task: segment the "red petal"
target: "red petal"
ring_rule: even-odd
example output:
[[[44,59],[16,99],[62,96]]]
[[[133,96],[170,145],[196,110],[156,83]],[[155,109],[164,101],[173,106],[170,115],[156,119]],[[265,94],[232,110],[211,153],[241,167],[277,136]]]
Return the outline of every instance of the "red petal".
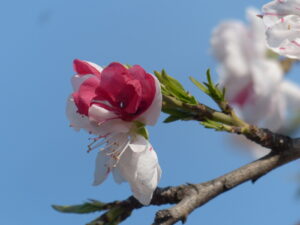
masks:
[[[77,59],[76,58],[73,62],[74,70],[75,70],[77,74],[82,75],[92,74],[98,76],[100,76],[100,71],[99,71],[94,67],[90,64],[88,62]]]
[[[146,111],[149,108],[153,101],[155,96],[156,90],[155,81],[152,75],[148,74],[143,68],[138,65],[135,65],[129,69],[129,73],[136,79],[140,81],[142,92],[142,99],[138,110],[137,113],[139,115]]]
[[[104,69],[101,74],[101,84],[97,92],[100,96],[102,95],[107,99],[102,99],[104,100],[108,100],[112,105],[117,106],[119,105],[119,101],[118,103],[116,97],[119,96],[120,92],[125,89],[127,85],[127,81],[130,80],[129,75],[126,68],[121,64],[119,63],[112,63]]]
[[[82,83],[78,91],[74,93],[73,94],[74,101],[77,107],[78,111],[78,113],[83,114],[88,116],[88,112],[89,108],[92,103],[91,101],[93,100],[96,95],[96,90],[99,85],[100,81],[98,77],[92,76],[94,77],[89,78]]]
[[[142,99],[142,88],[140,82],[137,80],[131,80],[130,82],[129,80],[127,87],[121,91],[117,99],[117,100],[120,104],[120,108],[124,110],[123,112],[124,116],[126,116],[125,113],[127,114],[131,114],[135,115],[138,110],[139,107]]]

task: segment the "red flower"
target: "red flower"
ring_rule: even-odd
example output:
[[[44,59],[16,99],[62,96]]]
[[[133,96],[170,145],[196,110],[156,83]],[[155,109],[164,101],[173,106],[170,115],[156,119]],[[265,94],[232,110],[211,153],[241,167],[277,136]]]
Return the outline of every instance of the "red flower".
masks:
[[[156,91],[156,86],[154,77],[146,72],[142,67],[136,65],[128,69],[119,63],[112,63],[102,71],[100,71],[87,62],[79,60],[74,60],[74,67],[79,76],[83,76],[90,74],[91,76],[82,83],[77,91],[72,94],[79,113],[88,116],[90,107],[94,104],[107,110],[114,113],[116,117],[126,121],[131,121],[135,119],[147,110],[153,102]]]

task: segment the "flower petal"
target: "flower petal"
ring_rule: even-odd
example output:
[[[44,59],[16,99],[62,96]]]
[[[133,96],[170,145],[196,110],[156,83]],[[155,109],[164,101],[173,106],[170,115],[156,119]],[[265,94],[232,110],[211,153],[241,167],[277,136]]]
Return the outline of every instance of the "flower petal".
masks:
[[[262,9],[263,13],[263,20],[267,27],[269,27],[273,25],[279,20],[283,17],[291,14],[300,16],[300,1],[298,0],[274,0],[264,5]]]
[[[137,176],[135,181],[131,182],[131,186],[133,193],[133,194],[142,204],[147,205],[149,204],[152,198],[153,193],[157,186],[161,176],[161,169],[158,163],[157,155],[152,147],[149,142],[149,145],[147,149],[139,154],[137,169]]]
[[[112,174],[113,172],[113,177],[116,183],[121,184],[122,182],[126,182],[125,178],[122,176],[120,172],[118,167],[117,167],[113,169]]]
[[[135,119],[145,124],[150,125],[155,125],[159,117],[161,111],[162,105],[162,97],[160,83],[156,77],[152,76],[155,82],[155,95],[153,100],[151,104],[147,110],[138,117]]]
[[[75,104],[72,96],[69,96],[68,100],[67,101],[66,114],[70,122],[71,127],[72,127],[76,130],[84,129],[92,133],[98,133],[97,129],[96,129],[97,127],[90,122],[88,118],[88,117],[82,115],[77,112],[77,108]]]
[[[102,69],[101,67],[94,63],[77,59],[76,58],[73,62],[74,69],[79,76],[91,74],[96,76],[100,76]]]
[[[124,121],[120,119],[112,112],[94,104],[89,108],[89,119],[97,124],[98,124],[98,129],[102,132],[98,131],[100,135],[104,134],[115,133],[125,133],[129,132],[133,124],[129,122]]]
[[[150,203],[152,196],[153,192],[156,188],[161,176],[161,171],[156,154],[149,142],[142,137],[141,138],[145,140],[142,140],[139,138],[134,141],[130,146],[123,154],[117,165],[119,175],[124,179],[128,181],[131,187],[133,194],[142,204],[146,205]],[[144,151],[140,151],[134,152],[131,147],[133,146],[141,144],[142,141],[145,144]]]
[[[149,142],[143,137],[141,135],[137,135],[129,145],[129,146],[133,152],[142,152],[146,150],[149,146]]]
[[[284,55],[290,58],[300,58],[300,36],[299,32],[300,28],[300,16],[293,15],[289,15],[289,16],[284,17],[268,29],[266,33],[267,35],[267,40],[268,44],[271,49],[279,54]]]
[[[80,86],[84,81],[93,76],[94,75],[87,75],[81,76],[77,74],[75,75],[71,78],[71,82],[73,87],[73,89],[75,92],[79,90],[78,89],[80,88]]]
[[[292,110],[293,111],[298,111],[300,107],[300,87],[296,84],[293,82],[286,80],[281,83],[281,90],[286,101],[288,105],[288,108]]]
[[[95,91],[99,85],[100,81],[98,77],[92,76],[84,81],[80,86],[80,87],[77,92],[75,92],[73,93],[73,97],[79,113],[84,115],[88,116],[88,112],[90,105],[91,107],[92,102],[91,102],[96,95]]]
[[[105,180],[109,173],[111,169],[109,167],[109,162],[110,158],[102,151],[99,151],[97,155],[95,169],[94,176],[94,180],[93,185],[98,185],[102,183]]]
[[[89,112],[88,114],[90,119],[96,121],[97,123],[101,123],[109,120],[118,118],[118,116],[113,112],[97,105],[95,104],[94,104],[89,108]]]

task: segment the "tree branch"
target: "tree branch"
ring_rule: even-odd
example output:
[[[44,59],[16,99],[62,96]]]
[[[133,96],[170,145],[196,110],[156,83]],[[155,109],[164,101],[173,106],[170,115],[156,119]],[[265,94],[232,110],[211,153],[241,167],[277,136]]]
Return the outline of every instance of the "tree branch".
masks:
[[[157,188],[153,194],[153,198],[150,205],[177,204],[176,205],[168,209],[161,210],[157,212],[154,220],[153,225],[169,225],[174,224],[179,221],[185,222],[189,214],[196,209],[221,194],[245,182],[250,181],[255,182],[257,179],[271,171],[285,164],[300,158],[300,139],[287,139],[289,148],[282,151],[274,150],[268,155],[219,177],[204,183],[193,184],[189,184],[171,187],[161,188]],[[122,211],[121,217],[121,221],[126,219],[134,209],[138,209],[145,206],[141,204],[132,196],[125,200],[108,203],[111,207],[115,207]],[[92,223],[94,225],[102,225],[105,218],[109,216],[110,211],[108,211]],[[272,135],[267,137],[273,137],[273,140],[280,139],[285,136],[274,134],[272,132]]]
[[[186,218],[192,211],[201,206],[222,193],[231,189],[247,181],[256,181],[260,177],[277,168],[282,165],[300,158],[300,143],[299,139],[294,139],[292,144],[292,148],[285,151],[277,152],[272,151],[270,154],[258,160],[237,169],[220,177],[207,182],[203,183],[196,184],[189,188],[188,187],[189,191],[187,191],[183,198],[178,204],[171,208],[157,212],[154,223],[152,224],[159,225],[166,225],[173,224],[180,220],[185,221]]]

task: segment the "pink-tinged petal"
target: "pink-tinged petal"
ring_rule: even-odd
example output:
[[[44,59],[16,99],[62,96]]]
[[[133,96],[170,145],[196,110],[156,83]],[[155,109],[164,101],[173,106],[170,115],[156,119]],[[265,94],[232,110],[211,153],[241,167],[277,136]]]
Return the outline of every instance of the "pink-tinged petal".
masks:
[[[130,122],[127,122],[120,119],[112,112],[105,109],[94,104],[89,109],[89,119],[96,124],[97,124],[98,129],[101,130],[101,135],[103,134],[116,133],[128,133],[132,127],[134,125]]]
[[[93,129],[92,125],[91,125],[89,120],[88,117],[81,115],[78,113],[77,112],[77,108],[72,97],[70,96],[67,101],[66,114],[70,122],[70,126],[72,127],[76,130],[85,129],[89,131],[92,131]]]
[[[153,76],[153,78],[155,82],[155,95],[153,100],[151,104],[145,112],[144,112],[138,117],[135,119],[143,123],[148,125],[152,125],[156,124],[160,114],[162,106],[162,97],[160,83],[157,78]]]
[[[118,117],[115,113],[111,111],[99,106],[95,104],[93,104],[89,109],[89,114],[88,112],[89,119],[94,121],[98,123],[102,123],[113,119],[117,119]]]
[[[98,77],[93,76],[84,81],[77,92],[73,93],[73,97],[79,113],[88,116],[88,112],[90,105],[91,107],[92,101],[96,95],[96,90],[99,85],[100,81]]]
[[[110,157],[106,155],[106,153],[102,151],[101,151],[99,152],[98,152],[96,160],[94,176],[94,180],[93,185],[98,185],[102,183],[106,178],[107,177],[111,170],[111,169],[109,166]]]
[[[231,104],[235,104],[239,106],[239,107],[243,107],[250,99],[252,95],[253,97],[253,82],[249,82],[246,86],[241,89],[240,92],[239,91],[235,97],[231,100],[230,101]]]
[[[273,26],[276,22],[287,15],[296,15],[300,16],[300,1],[298,0],[275,0],[270,2],[263,6],[262,10],[263,12],[263,20],[267,27]]]
[[[268,29],[266,33],[267,35],[267,42],[269,46],[271,49],[279,54],[284,55],[290,58],[300,58],[300,36],[299,32],[300,26],[300,16],[291,15],[283,18],[285,20],[279,21]]]
[[[89,75],[81,76],[77,74],[75,75],[71,78],[71,82],[73,87],[74,92],[78,91],[80,87],[80,86],[84,81],[93,76],[94,75]]]
[[[77,59],[76,58],[73,62],[74,69],[78,75],[86,75],[91,74],[96,76],[100,76],[102,69],[101,67],[95,64],[90,62]]]

